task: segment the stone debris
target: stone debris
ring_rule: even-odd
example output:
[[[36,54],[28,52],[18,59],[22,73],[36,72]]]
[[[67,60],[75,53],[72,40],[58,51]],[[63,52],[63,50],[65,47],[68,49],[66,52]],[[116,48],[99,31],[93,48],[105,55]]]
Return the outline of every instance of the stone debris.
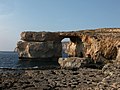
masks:
[[[0,89],[3,90],[29,90],[27,89],[32,90],[119,90],[120,88],[120,64],[112,63],[108,63],[110,64],[106,64],[102,69],[81,68],[77,69],[78,70],[74,69],[69,70],[67,69],[55,69],[37,70],[14,70],[0,69]]]

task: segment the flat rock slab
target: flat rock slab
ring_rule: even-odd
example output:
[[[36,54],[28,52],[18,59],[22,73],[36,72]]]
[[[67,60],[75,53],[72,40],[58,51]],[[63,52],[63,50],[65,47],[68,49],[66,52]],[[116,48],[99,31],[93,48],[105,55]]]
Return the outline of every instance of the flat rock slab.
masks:
[[[22,32],[21,35],[21,40],[28,41],[40,42],[47,41],[57,41],[55,40],[59,39],[59,34],[54,32],[55,33],[49,32]]]

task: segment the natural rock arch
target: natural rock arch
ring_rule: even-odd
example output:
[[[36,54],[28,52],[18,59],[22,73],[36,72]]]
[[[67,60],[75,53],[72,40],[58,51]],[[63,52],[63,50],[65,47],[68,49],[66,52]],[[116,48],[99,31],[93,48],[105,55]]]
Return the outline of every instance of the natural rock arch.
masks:
[[[99,28],[101,29],[91,30],[85,30],[70,32],[22,32],[21,35],[21,41],[17,43],[17,51],[20,59],[21,58],[51,58],[56,57],[58,58],[62,56],[61,53],[62,47],[61,40],[65,38],[70,38],[72,42],[76,45],[75,51],[74,49],[74,54],[71,54],[71,55],[79,57],[86,57],[90,56],[90,58],[96,62],[97,61],[99,61],[104,60],[102,61],[108,60],[112,60],[117,58],[118,60],[120,53],[119,55],[119,51],[117,47],[118,46],[120,45],[120,28]]]

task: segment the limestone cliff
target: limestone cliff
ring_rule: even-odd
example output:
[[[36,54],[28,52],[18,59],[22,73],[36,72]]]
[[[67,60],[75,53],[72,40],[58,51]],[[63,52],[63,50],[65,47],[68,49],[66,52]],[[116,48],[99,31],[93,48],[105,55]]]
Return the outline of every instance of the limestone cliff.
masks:
[[[89,30],[84,30],[69,32],[22,32],[21,34],[21,38],[23,41],[18,42],[17,46],[17,50],[20,58],[45,58],[60,57],[62,56],[61,51],[62,53],[62,45],[61,43],[62,39],[66,38],[70,38],[71,42],[69,43],[67,48],[67,52],[70,56],[83,57],[88,57],[95,62],[107,62],[112,60],[116,60],[120,61],[120,28],[99,28],[101,29]]]

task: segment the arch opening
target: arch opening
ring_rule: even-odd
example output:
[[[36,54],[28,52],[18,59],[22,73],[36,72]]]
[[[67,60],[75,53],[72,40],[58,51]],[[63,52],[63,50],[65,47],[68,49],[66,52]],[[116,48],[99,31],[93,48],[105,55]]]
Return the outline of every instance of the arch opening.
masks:
[[[67,58],[69,56],[67,52],[67,47],[68,43],[72,42],[70,40],[70,38],[64,38],[64,40],[63,38],[61,42],[62,44],[62,56],[63,58]]]
[[[84,57],[84,51],[83,53],[84,49],[83,51],[84,47],[83,44],[80,38],[76,36],[71,36],[63,38],[61,42],[62,44],[62,56],[63,58],[68,57]]]

